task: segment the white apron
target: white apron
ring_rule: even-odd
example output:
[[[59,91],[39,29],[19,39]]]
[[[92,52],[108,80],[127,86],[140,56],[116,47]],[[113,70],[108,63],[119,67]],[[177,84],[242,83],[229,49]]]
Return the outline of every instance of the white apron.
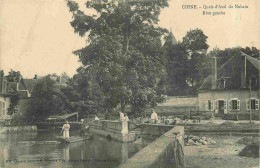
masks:
[[[70,125],[68,124],[64,124],[62,130],[63,128],[63,137],[65,138],[69,138],[69,133]]]

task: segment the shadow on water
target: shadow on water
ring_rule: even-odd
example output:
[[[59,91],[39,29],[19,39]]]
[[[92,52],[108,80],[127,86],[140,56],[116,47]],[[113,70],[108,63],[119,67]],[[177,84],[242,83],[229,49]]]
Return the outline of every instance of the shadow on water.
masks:
[[[129,158],[141,149],[141,147],[135,144],[131,143],[123,143],[112,140],[106,137],[94,136],[93,139],[69,144],[37,144],[33,142],[37,141],[56,140],[57,133],[53,132],[39,132],[35,134],[20,134],[0,135],[0,167],[31,167],[35,166],[54,167],[89,167],[98,168],[105,167],[110,168],[117,167],[120,163],[124,163]],[[72,135],[77,134],[75,131]]]

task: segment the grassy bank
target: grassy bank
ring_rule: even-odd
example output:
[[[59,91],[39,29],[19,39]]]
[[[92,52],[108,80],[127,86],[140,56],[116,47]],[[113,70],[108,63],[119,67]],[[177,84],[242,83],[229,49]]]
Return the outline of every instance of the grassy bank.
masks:
[[[259,159],[257,158],[245,157],[239,156],[240,151],[242,151],[245,146],[245,145],[237,143],[242,137],[240,136],[227,136],[213,135],[203,134],[208,137],[209,137],[215,141],[216,141],[216,144],[212,145],[198,146],[185,146],[184,148],[186,168],[239,168],[253,168],[253,167],[257,168],[259,165]]]

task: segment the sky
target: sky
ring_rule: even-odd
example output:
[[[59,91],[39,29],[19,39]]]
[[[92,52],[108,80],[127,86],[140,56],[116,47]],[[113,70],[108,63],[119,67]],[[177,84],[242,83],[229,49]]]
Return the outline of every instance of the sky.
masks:
[[[23,76],[27,78],[32,78],[36,74],[40,76],[46,75],[52,73],[60,74],[65,71],[70,77],[76,73],[76,69],[80,66],[77,56],[73,55],[72,52],[85,46],[86,37],[82,38],[75,34],[73,29],[70,25],[71,15],[66,4],[65,0],[0,0],[0,69],[3,69],[6,75],[12,69],[16,71],[20,71]],[[260,35],[259,34],[259,0],[169,0],[169,7],[162,10],[160,17],[160,26],[172,31],[178,42],[181,41],[189,30],[198,28],[202,30],[206,36],[208,36],[207,42],[210,46],[209,51],[216,47],[221,49],[235,47],[239,46],[243,47],[247,46],[251,47],[253,46],[259,48]],[[203,9],[204,5],[227,5],[227,6],[236,4],[247,5],[248,9]],[[215,16],[209,15],[202,15],[203,11],[213,12],[214,11],[220,12],[221,11],[225,12],[225,15],[219,15]],[[197,5],[197,9],[182,9],[182,5]],[[80,4],[84,4],[85,0],[78,0]]]

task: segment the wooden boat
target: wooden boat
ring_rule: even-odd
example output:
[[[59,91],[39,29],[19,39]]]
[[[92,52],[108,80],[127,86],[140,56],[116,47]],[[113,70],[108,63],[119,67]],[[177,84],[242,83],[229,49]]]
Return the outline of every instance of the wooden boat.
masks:
[[[60,143],[60,141],[21,141],[23,142],[19,142],[19,144],[44,144],[51,145],[55,145]]]
[[[58,139],[57,140],[61,142],[62,143],[71,143],[83,141],[87,140],[93,137],[91,136],[93,135],[88,135],[84,136],[80,137],[82,136],[72,136],[69,138],[65,138],[61,136],[56,138]]]

